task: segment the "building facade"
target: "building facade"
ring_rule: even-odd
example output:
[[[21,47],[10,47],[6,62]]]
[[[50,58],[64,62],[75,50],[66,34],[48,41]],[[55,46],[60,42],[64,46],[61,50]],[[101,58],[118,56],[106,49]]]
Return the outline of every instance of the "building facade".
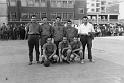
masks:
[[[49,20],[52,21],[50,20],[55,20],[56,15],[57,16],[62,16],[60,17],[64,20],[73,19],[79,19],[84,16],[86,15],[86,9],[87,11],[86,4],[86,0],[7,0],[8,4],[8,20],[9,22],[18,21],[30,21],[30,19],[32,15],[36,15],[39,21],[43,17],[48,17]]]
[[[90,19],[91,18],[93,22],[94,20],[94,23],[101,23],[99,24],[104,23],[110,22],[113,23],[118,21],[119,11],[119,4],[117,0],[87,0],[87,13]]]
[[[8,14],[7,10],[8,12],[7,8],[7,4],[6,0],[0,0],[0,25],[3,23],[8,23],[8,16],[7,18]]]

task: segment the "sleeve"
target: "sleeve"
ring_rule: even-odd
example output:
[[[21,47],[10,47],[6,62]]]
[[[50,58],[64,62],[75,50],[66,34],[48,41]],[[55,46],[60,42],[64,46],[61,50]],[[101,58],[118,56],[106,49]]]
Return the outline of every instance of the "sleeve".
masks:
[[[81,32],[80,27],[81,29],[81,25],[79,25],[78,28],[78,34],[82,33]]]
[[[95,30],[92,24],[91,25],[91,32],[95,32]]]
[[[50,24],[50,35],[53,39],[54,29]]]
[[[57,47],[54,43],[54,50],[57,50]]]
[[[64,35],[62,36],[67,37],[66,27],[63,28],[63,33]]]
[[[29,28],[29,23],[28,23],[25,28],[25,30],[28,34]]]
[[[78,29],[75,28],[75,35],[73,36],[78,37]]]
[[[61,42],[60,42],[58,48],[61,49],[62,45],[61,47]]]
[[[45,43],[42,48],[44,50],[45,50],[47,45]]]

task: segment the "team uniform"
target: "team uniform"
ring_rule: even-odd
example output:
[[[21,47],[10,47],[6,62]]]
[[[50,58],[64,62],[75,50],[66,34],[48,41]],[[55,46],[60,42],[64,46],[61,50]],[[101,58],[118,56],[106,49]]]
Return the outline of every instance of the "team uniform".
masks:
[[[70,57],[71,51],[71,47],[68,41],[64,42],[62,40],[59,44],[59,54],[62,60],[67,60],[68,62]]]
[[[40,55],[39,48],[39,43],[40,29],[40,25],[36,22],[30,22],[32,23],[28,23],[26,27],[26,31],[28,35],[28,39],[29,53],[29,59],[31,63],[33,60],[33,50],[35,46],[36,54],[36,61],[39,62],[39,53]]]
[[[55,52],[57,49],[56,45],[54,43],[47,43],[43,45],[43,48],[42,48],[44,52],[42,56],[42,61],[44,61],[45,60],[45,56],[47,60],[49,60],[50,62],[53,62],[55,60],[56,57],[56,61],[58,58]],[[50,58],[50,57],[53,54],[53,56]],[[45,53],[45,54],[44,54]],[[55,57],[55,58],[54,57]]]
[[[60,42],[61,42],[64,35],[64,24],[63,26],[61,22],[57,22],[59,23],[54,23],[54,24],[53,28],[54,26],[53,34],[54,42],[58,48],[59,43]],[[57,50],[57,55],[58,53],[58,49]]]
[[[45,44],[48,37],[52,37],[53,33],[53,27],[48,23],[44,23],[42,24],[41,25],[41,42],[40,40],[41,47]]]
[[[71,27],[66,26],[68,27],[65,27],[65,35],[67,38],[69,42],[73,41],[73,38],[77,36],[78,36],[78,30],[76,28],[69,26]]]
[[[72,53],[74,56],[73,57],[71,56],[73,60],[75,57],[80,57],[80,60],[82,60],[82,43],[80,41],[74,42],[74,41],[70,43],[71,47]]]

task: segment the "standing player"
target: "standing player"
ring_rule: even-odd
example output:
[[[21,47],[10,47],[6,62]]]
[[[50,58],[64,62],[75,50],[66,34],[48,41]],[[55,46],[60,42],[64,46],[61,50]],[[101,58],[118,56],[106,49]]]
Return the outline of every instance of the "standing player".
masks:
[[[59,52],[60,62],[65,61],[68,63],[69,63],[71,51],[71,47],[69,43],[70,42],[68,42],[66,37],[63,37],[63,39],[59,44]]]
[[[29,62],[30,60],[29,65],[32,65],[33,57],[33,50],[35,46],[36,55],[36,59],[37,63],[41,63],[39,61],[39,53],[40,55],[39,48],[39,42],[40,30],[40,26],[37,22],[36,20],[36,16],[34,14],[31,19],[31,23],[28,23],[26,27],[26,32],[28,35],[28,40],[29,54]]]
[[[53,25],[54,29],[53,33],[54,43],[56,44],[57,48],[59,44],[59,42],[61,42],[64,35],[64,26],[61,21],[61,17],[56,17],[56,21]],[[58,51],[58,49],[57,50],[57,56],[59,54]]]
[[[88,17],[84,16],[86,17],[83,17],[83,23],[78,27],[81,43],[82,41],[83,49],[83,58],[84,60],[85,51],[85,47],[87,44],[88,52],[88,58],[90,62],[94,61],[92,59],[92,55],[91,51],[92,45],[93,35],[95,32],[95,31],[92,24],[88,22]]]
[[[72,41],[74,40],[72,39],[78,35],[78,30],[76,28],[72,27],[72,23],[69,19],[67,22],[67,26],[65,28],[65,35],[70,43]]]
[[[47,38],[50,37],[52,37],[53,33],[53,29],[51,25],[47,22],[47,17],[43,17],[42,20],[43,20],[43,24],[41,24],[41,35],[40,33],[41,37],[40,41],[41,47],[41,56],[42,54],[42,49],[43,45],[47,42]]]

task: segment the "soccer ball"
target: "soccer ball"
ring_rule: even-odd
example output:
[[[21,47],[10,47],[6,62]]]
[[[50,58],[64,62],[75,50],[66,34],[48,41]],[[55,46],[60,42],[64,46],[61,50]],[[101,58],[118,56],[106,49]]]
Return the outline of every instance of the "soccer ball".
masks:
[[[74,59],[75,61],[80,62],[80,57],[77,57],[77,55]]]
[[[45,60],[43,64],[45,67],[49,67],[50,65],[50,61],[49,60]]]

